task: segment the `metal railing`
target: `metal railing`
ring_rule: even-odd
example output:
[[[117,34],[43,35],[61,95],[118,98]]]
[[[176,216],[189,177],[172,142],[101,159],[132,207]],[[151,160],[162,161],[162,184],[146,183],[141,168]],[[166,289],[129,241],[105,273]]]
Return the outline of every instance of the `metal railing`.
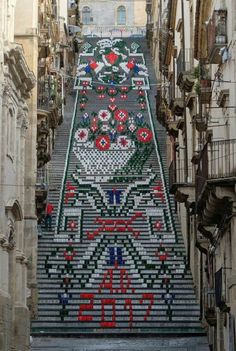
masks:
[[[175,86],[172,84],[170,84],[169,88],[168,88],[166,96],[168,104],[169,105],[176,99],[183,99],[183,97],[182,93],[179,88]]]
[[[183,160],[179,160],[179,159],[175,161],[172,161],[169,167],[169,182],[170,188],[175,184],[182,184],[186,186],[188,184],[193,184],[194,182],[194,174],[193,167],[191,166],[188,167],[186,171],[185,161]],[[188,173],[188,177],[187,175]]]
[[[213,47],[214,48],[215,45],[223,45],[227,43],[227,12],[225,11],[214,11],[210,20],[207,26],[207,30],[208,50],[211,51]]]
[[[213,288],[205,287],[204,290],[203,299],[204,297],[204,307],[207,308],[214,308],[215,306],[215,289]]]
[[[201,196],[200,195],[203,189],[207,180],[213,179],[217,179],[228,178],[236,177],[236,139],[226,140],[214,141],[209,143],[205,145],[201,153],[200,157],[196,176],[196,180],[197,196]]]
[[[209,179],[221,178],[232,177],[236,177],[236,139],[232,139],[230,140],[225,140],[215,141],[209,144],[208,151],[209,157],[208,155],[209,163],[209,174],[208,172]]]
[[[198,166],[196,174],[196,194],[197,200],[202,192],[202,191],[205,186],[206,182],[208,178],[208,144],[206,144],[201,152]]]

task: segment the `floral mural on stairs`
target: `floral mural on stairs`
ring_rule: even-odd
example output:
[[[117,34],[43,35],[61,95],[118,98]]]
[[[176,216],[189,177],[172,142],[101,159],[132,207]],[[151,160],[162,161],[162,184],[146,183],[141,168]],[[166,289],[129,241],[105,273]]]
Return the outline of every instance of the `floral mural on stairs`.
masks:
[[[58,316],[62,322],[71,321],[70,307],[74,300],[79,300],[76,321],[85,328],[104,330],[123,327],[125,331],[148,327],[152,324],[158,326],[157,305],[161,305],[165,322],[171,322],[175,295],[170,292],[173,287],[172,278],[176,275],[182,279],[186,274],[185,259],[182,252],[175,252],[175,245],[177,238],[165,185],[165,180],[155,138],[155,133],[151,119],[147,92],[150,88],[148,71],[138,43],[127,44],[123,39],[101,39],[95,44],[85,43],[79,59],[75,84],[78,100],[70,144],[68,163],[66,168],[58,213],[58,224],[54,240],[56,247],[51,257],[47,257],[45,264],[46,270],[50,278],[54,276],[61,280],[61,291],[58,295],[58,302],[61,306]],[[61,256],[64,261],[64,265],[58,265],[50,259]],[[85,248],[81,255],[81,247]],[[155,251],[151,250],[154,244]]]

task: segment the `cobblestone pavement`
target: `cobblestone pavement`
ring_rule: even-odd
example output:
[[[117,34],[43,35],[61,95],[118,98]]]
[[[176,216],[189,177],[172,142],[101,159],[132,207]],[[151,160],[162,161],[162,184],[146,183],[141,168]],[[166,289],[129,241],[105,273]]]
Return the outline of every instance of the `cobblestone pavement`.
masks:
[[[40,337],[42,338],[33,338],[32,351],[191,351],[209,351],[206,338],[202,337],[182,338],[155,338],[151,337],[143,338],[136,337],[132,338],[119,338],[115,337],[111,338],[96,338],[92,337],[88,338],[46,338]]]

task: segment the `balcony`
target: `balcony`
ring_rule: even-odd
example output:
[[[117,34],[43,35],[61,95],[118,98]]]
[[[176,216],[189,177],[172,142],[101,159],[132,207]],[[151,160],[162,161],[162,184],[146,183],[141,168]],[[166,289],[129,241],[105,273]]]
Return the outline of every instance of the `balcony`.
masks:
[[[182,50],[184,49],[181,49],[177,58],[177,85],[181,88],[179,89],[184,90],[187,92],[191,92],[195,81],[192,73],[194,60],[194,54],[193,49],[185,49],[185,51]]]
[[[229,140],[221,140],[207,143],[204,147],[199,157],[197,173],[196,174],[196,197],[197,211],[201,219],[201,224],[208,226],[215,225],[222,226],[222,223],[226,224],[227,218],[231,216],[232,208],[232,202],[234,199],[234,188],[236,181],[236,139]]]
[[[39,121],[43,120],[47,121],[50,128],[55,129],[62,121],[62,116],[61,112],[62,104],[62,99],[60,91],[61,89],[60,84],[61,86],[60,76],[52,74],[41,78],[38,83],[38,119]]]
[[[214,11],[212,16],[207,26],[207,37],[208,55],[208,59],[210,64],[220,64],[221,62],[220,49],[221,49],[227,45],[227,10],[224,9],[220,10]]]
[[[166,128],[167,128],[168,122],[167,123],[168,118],[167,115],[167,108],[165,100],[163,97],[163,92],[161,88],[159,88],[157,89],[156,100],[156,113],[157,119],[161,125],[162,125]]]
[[[177,116],[183,116],[184,108],[184,101],[182,93],[179,89],[172,85],[170,85],[167,99],[169,107],[173,114]]]
[[[211,79],[201,79],[200,82],[200,88],[199,95],[201,99],[201,103],[204,104],[210,104],[212,95],[211,83]]]
[[[215,305],[215,290],[211,288],[204,288],[204,293],[203,297],[204,305],[204,316],[207,322],[210,326],[216,326],[217,322],[216,312]]]
[[[180,203],[186,203],[187,200],[193,201],[194,199],[195,190],[194,179],[194,175],[192,166],[188,166],[187,170],[186,171],[186,166],[184,160],[179,160],[174,161],[171,162],[169,169],[169,181],[170,193],[171,193],[175,195],[175,200]]]

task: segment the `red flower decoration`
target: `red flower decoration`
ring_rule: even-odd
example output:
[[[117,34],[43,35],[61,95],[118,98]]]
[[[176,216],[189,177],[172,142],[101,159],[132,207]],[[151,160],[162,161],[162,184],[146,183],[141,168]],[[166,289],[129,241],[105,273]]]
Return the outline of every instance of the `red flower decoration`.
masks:
[[[77,227],[76,226],[75,220],[74,222],[73,220],[69,222],[68,225],[71,230],[73,230]]]
[[[155,225],[156,229],[159,230],[162,228],[162,223],[159,221],[157,221]]]
[[[91,60],[89,66],[90,64],[90,66],[94,71],[98,66],[99,65],[95,62],[97,61]]]
[[[129,61],[126,66],[130,69],[133,69],[135,65],[135,61],[133,59]]]
[[[122,100],[126,100],[127,99],[127,95],[125,94],[123,94],[120,96]]]
[[[92,127],[90,128],[93,133],[97,131],[98,129],[97,125],[93,124],[95,125],[90,126]]]
[[[137,139],[141,142],[146,143],[150,142],[153,138],[153,134],[151,130],[147,128],[140,128],[139,130],[138,128],[137,135]]]
[[[144,91],[140,89],[138,93],[139,96],[144,96]]]
[[[168,254],[163,251],[161,251],[156,254],[156,255],[159,259],[161,261],[166,261],[168,257]]]
[[[121,86],[121,91],[124,92],[128,92],[128,87],[127,86],[123,86],[122,88]]]
[[[143,110],[146,108],[146,104],[144,103],[140,103],[140,107],[142,111]]]
[[[116,89],[112,88],[110,89],[109,89],[108,93],[111,95],[116,95],[117,93]]]
[[[137,81],[135,82],[136,86],[142,86],[143,85],[143,81]]]
[[[123,109],[115,111],[114,117],[117,121],[124,122],[128,119],[128,114],[127,110],[124,110]]]
[[[98,150],[103,151],[105,151],[109,149],[110,147],[110,137],[107,135],[101,135],[97,137],[95,141],[95,144]]]
[[[98,88],[97,88],[99,92],[101,92],[105,90],[105,87],[103,86],[98,86]]]
[[[119,124],[116,129],[118,129],[116,130],[120,133],[124,131],[125,130],[125,126],[123,124]]]
[[[110,52],[109,54],[105,56],[108,61],[113,65],[114,65],[118,58],[118,55],[113,52]]]
[[[115,105],[110,105],[109,104],[108,109],[113,112],[117,109],[117,106]]]

